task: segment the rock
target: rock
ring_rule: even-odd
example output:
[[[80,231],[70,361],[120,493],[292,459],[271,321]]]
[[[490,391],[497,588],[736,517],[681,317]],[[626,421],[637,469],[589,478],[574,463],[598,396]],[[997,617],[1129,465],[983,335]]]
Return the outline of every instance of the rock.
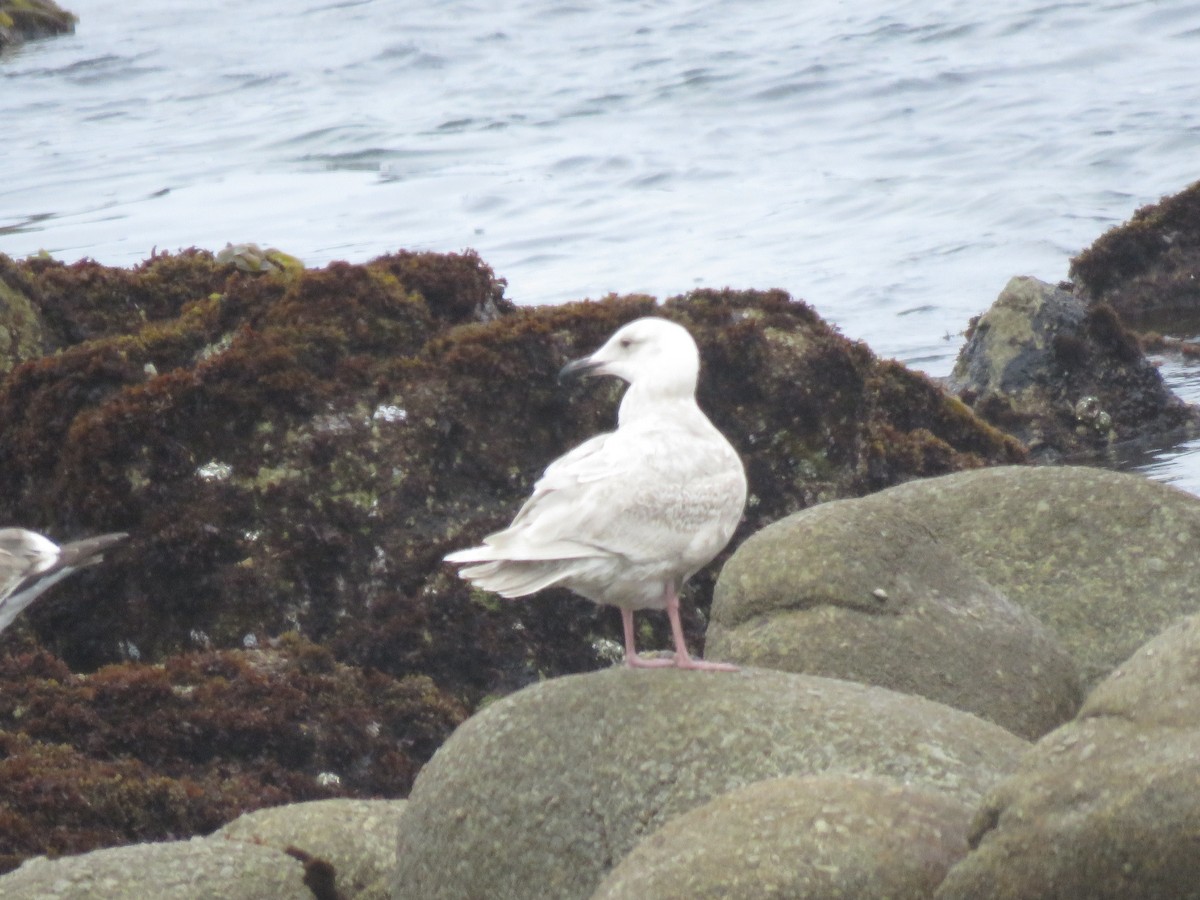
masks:
[[[605,879],[592,900],[672,900],[683,896],[695,900],[758,900],[767,896],[794,900],[863,897],[921,900],[930,897],[951,866],[967,853],[966,831],[972,810],[961,801],[924,786],[905,785],[892,779],[823,775],[766,780],[725,794],[674,819],[642,841]]]
[[[359,265],[256,276],[193,250],[177,256],[159,255],[133,271],[36,259],[8,265],[2,278],[40,314],[47,356],[0,379],[0,512],[36,528],[44,521],[131,530],[127,564],[108,566],[85,584],[63,585],[58,596],[72,617],[34,609],[29,624],[79,671],[122,661],[122,640],[151,661],[196,645],[199,633],[221,649],[240,645],[247,633],[272,635],[296,628],[346,661],[395,673],[423,672],[474,702],[547,675],[603,666],[596,642],[619,635],[619,619],[561,591],[513,604],[483,602],[442,565],[442,556],[509,521],[546,464],[585,438],[612,427],[619,384],[559,388],[554,376],[565,360],[595,347],[621,323],[653,311],[686,323],[702,346],[701,404],[744,456],[753,495],[742,535],[818,499],[861,494],[906,478],[1025,458],[1021,448],[920,377],[835,334],[810,308],[780,292],[697,292],[662,305],[642,296],[520,311],[503,299],[503,285],[475,255],[394,254]],[[695,604],[707,609],[713,575],[702,572],[692,583]],[[686,623],[694,642],[703,622],[689,611]],[[650,637],[666,642],[665,620]]]
[[[969,805],[999,776],[1011,770],[1027,744],[994,724],[921,698],[837,680],[757,670],[707,676],[672,670],[641,671],[620,669],[544,681],[490,705],[463,724],[419,775],[401,823],[395,898],[588,898],[613,866],[646,834],[723,793],[768,778],[826,773],[887,776],[947,794]]]
[[[297,849],[328,864],[336,879],[334,883],[342,900],[387,900],[396,860],[397,825],[406,801],[341,799],[332,799],[262,809],[242,816],[217,831],[209,840],[243,841],[275,848],[282,851]]]
[[[986,420],[1022,439],[1037,457],[1056,458],[1064,454],[1101,451],[1117,440],[1146,439],[1198,426],[1200,412],[1187,406],[1166,387],[1157,369],[1142,354],[1135,336],[1123,326],[1110,306],[1090,304],[1069,292],[1028,277],[1012,278],[990,309],[973,323],[947,386]]]
[[[1000,467],[903,484],[887,492],[888,502],[923,524],[934,537],[987,582],[1048,626],[1076,661],[1084,686],[1093,686],[1144,643],[1180,617],[1200,609],[1200,499],[1142,476],[1085,467]]]
[[[1078,719],[1041,740],[1022,762],[1017,773],[991,790],[973,824],[971,840],[974,850],[952,870],[936,896],[941,900],[1056,897],[1122,900],[1200,898],[1200,862],[1195,839],[1200,832],[1200,690],[1196,661],[1200,654],[1200,617],[1191,616],[1146,645],[1091,693]]]
[[[236,245],[229,243],[214,255],[218,263],[234,265],[239,271],[255,274],[290,272],[294,274],[301,272],[304,267],[300,260],[276,248],[269,248],[265,250],[255,243],[240,243]]]
[[[51,860],[43,857],[31,859],[14,872],[0,876],[0,895],[7,900],[205,900],[216,897],[225,900],[313,900],[314,895],[304,883],[304,867],[299,861],[278,850],[249,843],[220,842],[193,837],[190,841],[133,845]]]
[[[931,533],[926,501],[911,494],[898,502],[894,489],[856,500],[831,501],[800,512],[767,527],[744,542],[723,569],[716,588],[706,645],[708,657],[747,665],[849,679],[922,696],[978,715],[1031,740],[1072,718],[1082,697],[1075,664],[1056,638],[1028,612],[1013,603],[958,554],[953,537],[943,539]]]
[[[44,338],[40,320],[35,309],[27,296],[7,283],[0,267],[0,377],[4,376],[16,365],[26,360],[42,356],[45,351]]]
[[[114,756],[144,767],[122,790],[149,783],[173,799],[118,829],[95,823],[89,806],[68,840],[94,850],[96,842],[181,836],[215,828],[243,809],[332,796],[401,796],[461,702],[469,709],[539,679],[604,667],[607,641],[620,637],[619,616],[560,590],[510,604],[470,589],[441,560],[509,521],[548,462],[584,439],[613,426],[619,385],[594,382],[564,390],[554,379],[565,360],[594,349],[622,323],[652,312],[687,324],[703,349],[700,404],[740,450],[754,495],[736,542],[771,521],[819,500],[860,495],[904,479],[1026,458],[1023,449],[927,380],[838,335],[805,304],[781,292],[699,291],[662,303],[643,295],[525,310],[504,299],[504,284],[476,254],[391,253],[362,264],[248,273],[196,249],[153,257],[131,269],[0,256],[0,280],[36,317],[22,326],[25,344],[0,381],[0,517],[56,536],[122,530],[132,535],[120,556],[57,587],[54,597],[30,609],[2,638],[20,683],[27,665],[66,670],[65,702],[56,704],[49,676],[23,685],[29,704],[0,698],[0,728],[32,738],[22,753],[60,761],[63,778],[101,768],[87,786],[109,783]],[[0,870],[50,846],[58,807],[19,778],[12,793],[24,826],[0,855]],[[281,663],[282,679],[225,676],[293,631],[309,648]],[[698,648],[718,562],[690,580],[683,618],[690,645]],[[659,648],[669,641],[664,615],[643,616],[639,645]],[[295,670],[331,666],[338,688],[324,693]],[[316,711],[312,729],[294,717],[308,703]],[[237,740],[217,741],[222,723]],[[98,671],[106,691],[90,690]],[[340,703],[349,724],[335,725]]]
[[[1129,222],[1108,231],[1071,261],[1070,276],[1075,282],[1077,293],[1091,304],[1109,304],[1130,327],[1141,329],[1152,328],[1174,334],[1191,336],[1195,333],[1194,324],[1200,311],[1200,287],[1195,276],[1200,267],[1200,181],[1178,193],[1137,210]]]
[[[29,40],[73,32],[77,17],[73,14],[64,10],[51,0],[0,0],[0,52]]]
[[[1079,714],[1079,718],[1112,717],[1142,726],[1200,729],[1200,669],[1196,666],[1200,657],[1200,616],[1193,615],[1180,620],[1143,646],[1091,692]]]

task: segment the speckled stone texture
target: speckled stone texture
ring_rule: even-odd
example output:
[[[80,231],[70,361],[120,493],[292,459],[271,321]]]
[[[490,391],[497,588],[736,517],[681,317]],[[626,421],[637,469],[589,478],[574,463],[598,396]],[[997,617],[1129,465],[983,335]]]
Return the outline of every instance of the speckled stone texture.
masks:
[[[941,900],[1031,900],[1048,897],[1072,900],[1193,900],[1200,897],[1200,705],[1200,617],[1192,616],[1180,621],[1145,646],[1095,689],[1076,720],[1042,739],[1021,763],[1019,771],[990,791],[972,826],[971,842],[975,849],[952,870],[936,895]]]
[[[216,832],[211,840],[248,841],[285,851],[293,847],[330,864],[336,877],[335,883],[342,900],[387,900],[395,864],[397,828],[406,800],[369,800],[337,798],[268,808],[243,815]]]
[[[799,778],[770,779],[723,795],[675,819],[641,842],[604,881],[592,900],[806,900],[829,900],[885,897],[894,900],[926,900],[944,878],[949,867],[967,852],[966,830],[972,811],[962,801],[930,788],[905,785],[889,778],[822,775]]]
[[[1000,776],[1012,770],[1027,744],[998,726],[922,698],[837,680],[759,670],[708,674],[667,670],[643,671],[620,669],[556,679],[529,687],[486,708],[460,727],[420,774],[401,822],[395,899],[588,898],[611,868],[645,836],[673,818],[721,794],[766,778],[827,772],[888,776],[945,792],[970,805]]]
[[[890,502],[918,521],[936,539],[985,580],[1049,627],[1077,661],[1085,686],[1094,685],[1147,641],[1181,617],[1200,609],[1200,498],[1140,476],[1084,467],[1000,467],[907,483],[887,492]]]
[[[313,900],[313,894],[303,882],[304,868],[300,862],[276,849],[252,844],[194,838],[188,841],[152,844],[139,844],[53,860],[33,858],[8,875],[0,876],[0,895],[7,900],[189,900],[263,900]]]
[[[1033,740],[1072,717],[1082,699],[1075,663],[1057,639],[1028,612],[1011,601],[956,552],[951,543],[933,536],[926,525],[923,504],[896,502],[890,490],[859,500],[834,501],[805,510],[766,527],[743,543],[723,569],[715,593],[705,652],[712,658],[748,665],[848,679],[915,694],[976,714]]]

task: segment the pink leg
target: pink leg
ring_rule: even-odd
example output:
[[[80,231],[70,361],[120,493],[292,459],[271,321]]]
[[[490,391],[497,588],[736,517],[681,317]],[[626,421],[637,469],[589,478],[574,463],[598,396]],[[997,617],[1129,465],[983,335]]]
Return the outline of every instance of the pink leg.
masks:
[[[674,659],[644,659],[637,654],[634,635],[633,613],[631,609],[621,607],[623,621],[626,651],[625,660],[627,666],[633,668],[653,668],[668,667],[675,664]]]
[[[674,586],[669,584],[666,589],[666,610],[672,631],[675,647],[674,665],[679,668],[712,671],[720,671],[731,672],[738,671],[738,667],[732,664],[706,661],[692,658],[688,652],[680,621],[679,602],[678,596]]]

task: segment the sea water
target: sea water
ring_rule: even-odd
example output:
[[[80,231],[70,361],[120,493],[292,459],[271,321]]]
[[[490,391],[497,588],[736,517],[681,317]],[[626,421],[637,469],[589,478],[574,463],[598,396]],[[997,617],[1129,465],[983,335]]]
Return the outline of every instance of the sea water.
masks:
[[[1000,6],[953,0],[706,0],[447,2],[224,0],[67,0],[80,19],[74,35],[33,42],[0,58],[0,251],[129,266],[160,250],[251,241],[278,247],[315,266],[337,258],[360,262],[392,249],[479,250],[519,304],[544,304],[635,291],[666,297],[700,287],[785,288],[874,351],[938,376],[950,371],[968,319],[986,308],[1013,274],[1064,279],[1071,257],[1140,207],[1200,179],[1200,3],[1014,1]],[[1200,490],[1200,454],[1185,445],[1141,461],[1156,476]],[[1192,368],[1175,362],[1168,378],[1186,394],[1200,380]]]

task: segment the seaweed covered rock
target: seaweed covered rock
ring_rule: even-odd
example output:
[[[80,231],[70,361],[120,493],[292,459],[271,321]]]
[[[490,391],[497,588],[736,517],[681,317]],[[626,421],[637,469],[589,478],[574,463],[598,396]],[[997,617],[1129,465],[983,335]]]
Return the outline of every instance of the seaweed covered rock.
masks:
[[[418,770],[466,714],[464,709],[420,675],[399,679],[338,664],[326,650],[289,637],[273,650],[202,652],[170,657],[163,665],[121,664],[76,676],[46,652],[0,659],[0,872],[34,853],[75,853],[132,840],[155,840],[210,831],[248,809],[335,796],[399,796],[407,793]]]
[[[1200,898],[1200,873],[1196,852],[1196,836],[1200,831],[1200,704],[1196,700],[1200,686],[1200,617],[1185,618],[1148,643],[1094,690],[1077,719],[1042,739],[1023,760],[1018,771],[989,792],[971,827],[972,852],[951,871],[937,895],[940,900],[1055,897],[1133,900]]]
[[[431,748],[425,738],[484,700],[546,677],[606,666],[608,641],[619,636],[619,617],[558,589],[514,604],[470,589],[442,564],[442,557],[508,522],[545,466],[575,444],[612,426],[621,386],[611,380],[562,389],[554,379],[564,361],[592,350],[624,322],[652,313],[680,321],[696,335],[703,357],[699,402],[744,456],[752,495],[737,541],[768,522],[820,500],[861,495],[911,478],[1024,459],[1024,449],[924,378],[838,335],[805,304],[777,291],[700,291],[663,302],[639,295],[539,309],[520,309],[504,299],[504,283],[475,255],[396,252],[360,265],[242,267],[195,250],[157,256],[132,269],[0,257],[0,282],[20,315],[8,328],[8,369],[0,375],[0,521],[37,529],[57,539],[118,529],[132,535],[103,565],[60,585],[3,635],[4,648],[29,661],[52,653],[71,672],[146,683],[150,702],[170,712],[181,691],[207,700],[212,718],[230,715],[231,696],[172,674],[210,653],[233,652],[214,665],[233,686],[258,683],[239,664],[294,631],[351,677],[410,692],[405,723],[393,727],[378,705],[350,703],[368,721],[380,721],[403,751],[372,783],[335,762],[344,793],[399,796]],[[76,700],[40,717],[8,711],[3,727],[83,753],[131,753],[154,771],[203,776],[177,762],[192,737],[143,758],[111,728],[85,743],[78,728],[104,714]],[[253,804],[305,799],[323,758],[303,731],[271,714],[263,720],[270,775],[286,789]],[[714,567],[693,580],[684,621],[695,647],[710,600]],[[197,752],[214,772],[223,758],[201,729]],[[648,617],[642,645],[666,642],[665,622]],[[204,826],[237,811],[219,804]],[[94,687],[68,681],[73,698]],[[12,853],[36,852],[32,837]],[[157,825],[130,834],[154,839]]]
[[[888,777],[939,793],[969,807],[1000,777],[1012,771],[1028,744],[996,725],[919,697],[833,679],[758,670],[709,675],[670,669],[636,670],[621,668],[543,681],[488,706],[461,726],[420,774],[399,825],[399,850],[394,897],[398,900],[481,897],[567,900],[590,897],[610,870],[648,834],[720,795],[769,778],[822,774]]]
[[[1080,295],[1091,303],[1110,305],[1128,325],[1141,330],[1153,329],[1176,335],[1192,335],[1200,318],[1200,285],[1195,277],[1200,268],[1200,181],[1180,192],[1138,210],[1129,221],[1108,231],[1071,261],[1070,275]]]
[[[393,254],[364,265],[253,275],[198,252],[153,260],[130,272],[39,260],[13,264],[47,334],[47,356],[23,362],[0,382],[0,517],[57,534],[118,528],[132,534],[128,547],[80,584],[66,585],[28,619],[38,635],[73,667],[84,671],[134,655],[153,661],[190,648],[230,647],[297,629],[344,661],[400,675],[422,673],[471,701],[551,674],[595,668],[606,662],[593,645],[617,634],[617,619],[560,590],[512,605],[472,592],[441,565],[441,556],[506,523],[546,464],[587,437],[612,427],[618,383],[561,389],[553,378],[565,360],[594,348],[622,323],[655,310],[692,328],[704,357],[700,402],[744,456],[753,493],[741,535],[817,500],[863,494],[905,479],[1024,458],[1020,444],[985,424],[927,380],[835,334],[809,307],[780,292],[698,292],[663,304],[638,296],[540,309],[517,309],[503,300],[503,283],[474,255]],[[712,576],[696,579],[695,599],[706,608]]]
[[[73,32],[78,17],[62,8],[52,0],[0,0],[0,51],[30,40]]]
[[[1050,458],[1102,450],[1114,442],[1158,436],[1200,426],[1200,412],[1187,406],[1166,387],[1159,372],[1144,356],[1135,338],[1106,304],[1091,304],[1061,287],[1055,287],[1029,277],[1012,278],[990,309],[973,322],[947,386],[986,420],[1020,437],[1036,457]]]

